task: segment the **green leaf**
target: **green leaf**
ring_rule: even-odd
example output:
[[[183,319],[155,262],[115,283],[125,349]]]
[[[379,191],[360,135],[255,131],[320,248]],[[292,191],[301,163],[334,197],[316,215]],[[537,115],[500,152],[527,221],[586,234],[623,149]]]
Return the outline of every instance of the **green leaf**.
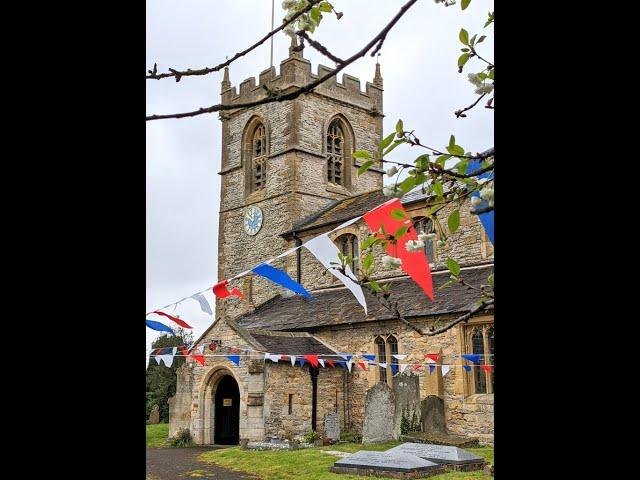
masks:
[[[494,69],[492,69],[487,76],[488,76],[489,79],[494,80]]]
[[[416,158],[414,162],[417,168],[421,170],[426,170],[429,168],[429,164],[430,158],[428,154],[423,154]]]
[[[318,7],[313,7],[310,11],[310,16],[312,20],[316,23],[319,23],[321,19],[321,13]]]
[[[370,252],[364,257],[363,262],[363,267],[365,271],[368,271],[372,265],[374,260],[374,256],[372,252]]]
[[[478,78],[483,81],[487,78],[487,74],[483,72],[477,74]]]
[[[469,52],[470,50],[470,48],[465,47],[460,50],[463,52]]]
[[[393,209],[390,214],[391,218],[395,219],[396,220],[403,220],[407,219],[407,217],[405,211],[401,209],[397,208],[398,209]]]
[[[447,266],[452,275],[456,276],[457,277],[459,275],[460,271],[460,267],[458,263],[452,258],[448,258],[447,262]]]
[[[367,171],[375,162],[374,160],[368,160],[361,165],[358,170],[358,175],[361,175]]]
[[[435,181],[432,185],[432,189],[435,194],[439,197],[443,197],[444,189],[442,183],[439,181]]]
[[[363,150],[358,150],[354,152],[353,151],[352,157],[357,159],[362,158],[370,159],[371,158],[371,154],[367,151]]]
[[[421,184],[425,182],[426,180],[426,176],[423,174],[416,174],[414,178],[415,181],[414,182],[416,186]]]
[[[408,226],[402,226],[394,233],[394,237],[397,241],[398,240],[405,234],[406,234],[409,228]]]
[[[477,34],[474,34],[472,38],[471,38],[469,43],[471,44],[469,45],[474,45],[475,43],[475,39],[476,41]]]
[[[386,149],[393,140],[396,134],[395,132],[390,134],[381,141],[380,146],[380,150],[383,151]]]
[[[464,10],[468,7],[471,1],[472,0],[462,0],[461,3],[461,9]]]
[[[399,145],[403,143],[406,143],[406,139],[402,138],[398,140],[395,140],[391,146],[384,151],[383,156],[385,156],[387,155],[394,149]]]
[[[451,147],[455,145],[455,137],[456,136],[452,135],[451,134],[449,142],[449,146]]]
[[[437,289],[440,290],[448,287],[454,283],[454,281],[453,280],[449,280],[444,284]]]
[[[329,2],[323,2],[319,4],[319,6],[320,10],[324,12],[331,12],[333,7],[332,6]]]
[[[463,159],[455,165],[455,168],[458,174],[465,174],[467,170],[468,164],[468,159]]]
[[[482,35],[478,40],[476,43],[478,44],[482,42],[486,39],[486,35]]]
[[[369,248],[373,245],[379,240],[376,236],[369,236],[363,241],[362,245],[362,249],[363,251]]]
[[[376,281],[373,280],[369,282],[369,285],[373,291],[377,292],[381,292],[382,290],[379,285]]]
[[[494,288],[494,273],[493,273],[489,275],[488,280],[489,285],[493,288]]]
[[[492,23],[493,23],[494,19],[494,12],[489,12],[488,15],[488,19],[486,23],[484,24],[484,28],[485,28]]]
[[[465,65],[469,59],[470,58],[468,53],[463,53],[458,59],[458,66],[461,67]]]
[[[447,150],[451,155],[458,156],[464,156],[465,153],[463,148],[461,146],[457,145],[452,145],[454,146],[449,145],[448,147],[447,145]]]
[[[441,166],[444,167],[446,161],[451,158],[451,155],[441,155],[436,159],[436,163]]]
[[[414,188],[416,184],[415,179],[415,178],[410,176],[403,181],[398,185],[402,192],[406,194],[407,193]]]
[[[469,45],[469,40],[468,33],[463,27],[460,31],[459,36],[460,41],[465,45]]]
[[[459,209],[457,209],[452,212],[451,213],[448,218],[448,225],[450,233],[455,233],[457,230],[460,224],[460,214]]]
[[[400,119],[399,119],[396,125],[396,132],[399,137],[402,136],[403,131],[403,121]]]

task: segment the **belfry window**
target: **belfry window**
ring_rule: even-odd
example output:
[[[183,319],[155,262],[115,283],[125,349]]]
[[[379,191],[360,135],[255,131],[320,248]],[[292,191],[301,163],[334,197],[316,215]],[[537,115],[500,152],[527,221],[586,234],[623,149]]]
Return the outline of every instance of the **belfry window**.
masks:
[[[336,241],[337,246],[343,255],[350,257],[349,265],[354,275],[357,275],[359,267],[359,249],[358,240],[356,236],[352,234],[346,234],[339,237]]]
[[[251,174],[251,191],[256,191],[266,187],[266,170],[267,148],[266,130],[263,124],[258,124],[254,130],[252,142],[252,158],[251,165],[252,169]]]
[[[338,120],[334,120],[330,125],[327,134],[326,141],[327,163],[327,172],[328,182],[338,185],[345,185],[344,157],[345,137],[344,132]]]

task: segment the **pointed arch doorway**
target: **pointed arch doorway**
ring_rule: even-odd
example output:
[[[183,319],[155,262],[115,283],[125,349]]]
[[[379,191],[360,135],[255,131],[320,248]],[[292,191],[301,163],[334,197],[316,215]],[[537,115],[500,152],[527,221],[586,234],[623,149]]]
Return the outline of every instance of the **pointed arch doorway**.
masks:
[[[220,380],[215,391],[214,408],[214,440],[215,444],[224,445],[237,445],[239,441],[240,401],[239,387],[235,379],[229,375],[225,375]]]

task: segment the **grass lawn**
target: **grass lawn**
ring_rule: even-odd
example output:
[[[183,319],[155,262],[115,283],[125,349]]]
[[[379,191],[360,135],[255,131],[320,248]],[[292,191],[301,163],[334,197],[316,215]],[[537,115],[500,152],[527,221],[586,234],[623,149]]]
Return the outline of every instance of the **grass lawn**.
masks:
[[[159,423],[161,424],[150,425],[146,425],[146,448],[159,448],[166,441],[168,437],[169,427],[169,423]]]
[[[328,470],[339,458],[325,453],[321,450],[334,450],[352,453],[361,450],[373,450],[384,451],[397,445],[402,442],[390,442],[385,444],[371,445],[364,445],[351,443],[319,448],[314,448],[292,451],[251,451],[241,450],[237,447],[207,452],[200,456],[201,460],[234,470],[255,474],[261,476],[263,480],[360,480],[364,478],[375,478],[332,473]],[[451,472],[427,478],[431,480],[493,480],[491,476],[485,474],[481,471],[469,472]],[[493,447],[482,447],[467,449],[470,451],[485,458],[489,463],[493,463]]]

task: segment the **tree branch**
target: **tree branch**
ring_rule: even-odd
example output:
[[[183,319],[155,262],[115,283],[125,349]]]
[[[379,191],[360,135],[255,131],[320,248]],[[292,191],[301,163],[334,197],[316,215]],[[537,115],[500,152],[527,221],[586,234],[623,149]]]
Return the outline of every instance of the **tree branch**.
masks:
[[[264,104],[294,99],[303,94],[309,92],[330,78],[338,74],[342,70],[359,58],[364,57],[369,50],[386,35],[406,12],[418,0],[409,0],[400,10],[392,20],[385,26],[381,32],[359,51],[346,60],[335,69],[305,86],[296,89],[288,93],[284,94],[279,93],[270,95],[260,100],[239,104],[219,104],[189,112],[173,114],[157,115],[151,115],[146,117],[146,121],[173,118],[182,118],[195,116],[218,111],[247,108]]]
[[[156,66],[154,63],[154,69],[149,71],[149,75],[146,76],[146,79],[159,79],[171,77],[175,77],[178,83],[183,76],[189,76],[204,75],[218,71],[229,65],[234,61],[250,52],[262,44],[271,37],[293,22],[299,17],[310,10],[314,6],[322,0],[309,0],[309,5],[297,13],[277,28],[267,34],[261,39],[251,46],[244,50],[236,54],[229,60],[214,67],[198,69],[196,70],[188,69],[185,71],[180,71],[170,68],[169,69],[171,73],[156,74]]]
[[[458,110],[454,112],[457,118],[463,117],[467,116],[463,113],[465,112],[472,109],[473,108],[479,103],[479,101],[487,95],[487,93],[485,93],[478,97],[478,98],[475,102],[467,107]]]
[[[299,36],[305,40],[315,49],[319,52],[333,61],[337,64],[341,64],[344,63],[344,60],[332,54],[327,48],[317,41],[313,40],[307,33],[307,32],[302,30],[295,33]]]

